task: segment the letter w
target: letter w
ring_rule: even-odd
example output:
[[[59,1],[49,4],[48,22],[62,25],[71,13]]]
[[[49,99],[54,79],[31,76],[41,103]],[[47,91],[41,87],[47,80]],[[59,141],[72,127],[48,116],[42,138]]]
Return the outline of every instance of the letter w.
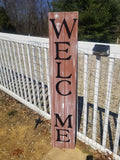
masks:
[[[62,127],[64,126],[68,118],[68,128],[72,128],[71,121],[71,119],[72,115],[68,115],[68,116],[64,122],[63,123],[59,115],[60,114],[55,114],[56,116],[56,122],[55,127],[58,127],[57,123],[57,119],[58,119]]]
[[[77,19],[72,19],[74,20],[73,25],[71,31],[70,31],[66,22],[65,17],[64,19],[61,26],[60,31],[57,30],[55,23],[55,19],[50,19],[50,20],[52,23],[54,30],[56,34],[57,38],[59,38],[63,25],[65,26],[69,39],[70,39],[73,29]]]

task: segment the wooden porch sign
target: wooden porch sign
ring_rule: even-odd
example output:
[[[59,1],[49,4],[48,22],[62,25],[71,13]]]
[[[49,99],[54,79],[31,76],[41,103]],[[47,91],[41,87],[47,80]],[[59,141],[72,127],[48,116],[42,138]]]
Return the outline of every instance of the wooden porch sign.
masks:
[[[49,37],[50,59],[50,72],[51,104],[52,107],[51,112],[51,117],[52,139],[52,146],[54,147],[65,148],[74,148],[75,144],[75,133],[76,123],[75,125],[76,119],[76,81],[77,59],[77,45],[78,23],[78,12],[52,12],[54,13],[49,13]]]

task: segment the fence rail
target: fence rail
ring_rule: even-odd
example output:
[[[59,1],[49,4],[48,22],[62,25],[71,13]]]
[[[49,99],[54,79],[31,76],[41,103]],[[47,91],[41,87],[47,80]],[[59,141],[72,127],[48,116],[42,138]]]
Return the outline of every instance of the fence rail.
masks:
[[[112,153],[115,158],[119,160],[120,158],[120,45],[85,42],[79,41],[78,46],[78,103],[77,107],[78,127],[77,137],[82,141],[96,149],[100,150],[99,151]],[[52,118],[51,117],[51,105],[50,93],[49,64],[49,40],[46,38],[40,38],[28,36],[16,35],[10,34],[0,33],[0,89],[11,95],[19,101],[48,119]],[[104,56],[99,55],[97,52],[94,54],[97,45],[105,45],[109,51],[108,55]]]

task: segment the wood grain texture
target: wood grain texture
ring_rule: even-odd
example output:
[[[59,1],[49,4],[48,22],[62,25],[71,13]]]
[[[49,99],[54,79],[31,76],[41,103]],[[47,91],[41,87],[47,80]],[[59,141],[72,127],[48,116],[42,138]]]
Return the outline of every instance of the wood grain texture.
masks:
[[[75,135],[76,123],[75,125],[76,117],[76,82],[77,60],[77,44],[78,22],[78,12],[56,12],[52,13],[49,13],[49,37],[50,59],[50,77],[51,99],[51,114],[52,120],[51,118],[52,130],[52,146],[54,147],[65,148],[74,148],[75,144]]]

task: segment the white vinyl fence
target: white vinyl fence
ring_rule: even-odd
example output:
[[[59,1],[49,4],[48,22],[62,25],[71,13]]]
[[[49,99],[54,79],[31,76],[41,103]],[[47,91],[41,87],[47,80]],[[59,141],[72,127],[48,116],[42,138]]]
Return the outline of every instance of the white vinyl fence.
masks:
[[[78,41],[78,77],[77,81],[78,91],[77,116],[78,122],[77,126],[78,130],[77,134],[77,138],[94,148],[102,152],[108,153],[113,153],[114,158],[118,160],[120,159],[120,46],[112,44],[106,44]],[[0,89],[12,96],[16,99],[30,108],[36,111],[41,115],[48,119],[52,118],[50,115],[51,109],[50,89],[49,68],[49,40],[46,38],[40,38],[28,36],[16,35],[10,34],[0,33]]]

